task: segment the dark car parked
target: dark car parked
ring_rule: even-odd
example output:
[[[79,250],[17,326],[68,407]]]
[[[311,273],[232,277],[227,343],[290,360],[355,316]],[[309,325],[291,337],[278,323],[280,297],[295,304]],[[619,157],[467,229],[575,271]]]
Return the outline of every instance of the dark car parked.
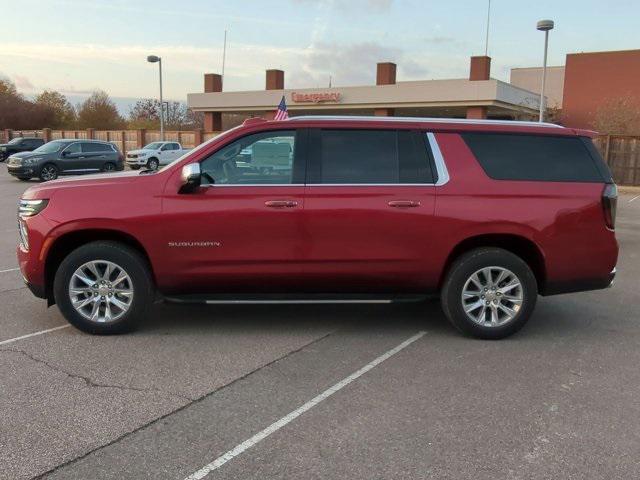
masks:
[[[5,144],[0,144],[0,161],[3,161],[11,155],[15,153],[32,151],[44,144],[44,140],[39,138],[31,138],[19,137],[11,140]]]
[[[7,168],[9,173],[21,180],[28,180],[33,177],[37,177],[44,181],[56,179],[59,175],[117,171],[124,169],[124,157],[112,143],[94,140],[78,140],[66,139],[48,142],[32,152],[22,152],[11,155],[7,160]]]

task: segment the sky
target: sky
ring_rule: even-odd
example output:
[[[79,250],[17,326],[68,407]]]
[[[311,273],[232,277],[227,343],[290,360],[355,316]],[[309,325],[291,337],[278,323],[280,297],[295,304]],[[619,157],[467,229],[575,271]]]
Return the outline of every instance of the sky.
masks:
[[[186,102],[186,93],[202,92],[204,72],[221,73],[224,30],[228,31],[224,90],[263,90],[266,68],[284,69],[286,88],[327,87],[331,76],[333,86],[375,84],[375,63],[388,60],[398,64],[398,81],[467,77],[470,56],[484,54],[487,0],[203,0],[157,1],[136,0],[0,0],[2,23],[0,31],[0,76],[13,80],[19,91],[30,97],[48,88],[60,91],[76,102],[96,89],[103,89],[122,104],[158,94],[158,65],[145,62],[146,55],[153,54],[163,57],[164,98]],[[492,58],[492,77],[508,81],[511,68],[541,65],[544,33],[535,30],[537,20],[551,18],[557,24],[550,37],[549,65],[563,65],[568,52],[640,49],[640,1],[622,0],[492,0],[488,53]]]

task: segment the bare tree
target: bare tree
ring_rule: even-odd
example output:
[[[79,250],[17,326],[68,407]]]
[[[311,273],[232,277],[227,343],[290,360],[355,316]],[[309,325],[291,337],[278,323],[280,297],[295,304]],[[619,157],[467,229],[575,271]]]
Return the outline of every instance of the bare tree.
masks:
[[[637,98],[629,97],[616,97],[608,100],[597,110],[593,124],[593,126],[598,132],[603,134],[624,135],[636,135],[640,134],[640,102]]]

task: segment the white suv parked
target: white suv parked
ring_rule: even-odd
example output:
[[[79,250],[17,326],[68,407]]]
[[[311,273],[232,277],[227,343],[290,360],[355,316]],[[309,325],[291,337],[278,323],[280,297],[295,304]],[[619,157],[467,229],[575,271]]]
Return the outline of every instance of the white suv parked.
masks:
[[[150,169],[154,170],[161,166],[169,164],[191,149],[183,149],[180,143],[176,142],[152,142],[141,149],[128,151],[126,157],[126,162],[129,167],[133,169],[138,169],[145,166]]]

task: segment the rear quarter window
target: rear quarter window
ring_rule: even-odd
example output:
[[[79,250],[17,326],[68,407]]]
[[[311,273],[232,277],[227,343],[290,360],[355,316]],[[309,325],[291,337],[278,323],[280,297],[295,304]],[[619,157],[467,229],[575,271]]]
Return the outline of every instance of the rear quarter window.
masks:
[[[477,133],[462,133],[462,137],[488,176],[497,180],[545,181],[568,182],[605,182],[603,175],[596,164],[598,159],[593,158],[583,139],[579,137],[568,137],[536,135]]]

